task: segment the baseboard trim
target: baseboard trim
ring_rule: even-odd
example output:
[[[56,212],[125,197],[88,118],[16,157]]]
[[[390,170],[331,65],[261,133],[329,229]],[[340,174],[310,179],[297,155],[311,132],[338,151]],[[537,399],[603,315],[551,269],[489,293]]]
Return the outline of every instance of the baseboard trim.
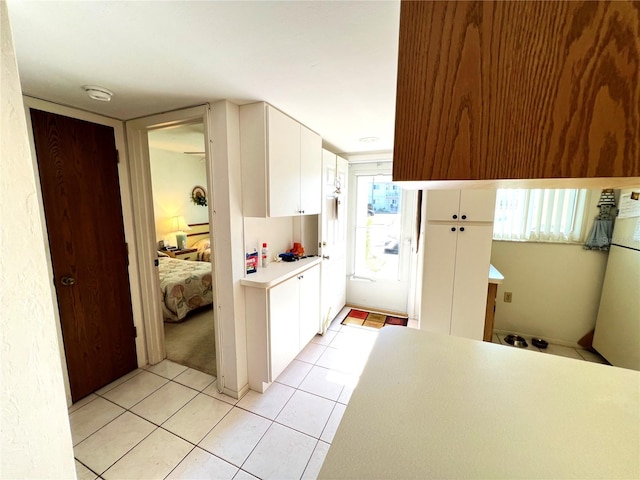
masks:
[[[242,387],[239,391],[233,390],[226,387],[223,388],[223,392],[222,393],[238,400],[240,400],[249,390],[249,386],[247,383],[246,385]]]

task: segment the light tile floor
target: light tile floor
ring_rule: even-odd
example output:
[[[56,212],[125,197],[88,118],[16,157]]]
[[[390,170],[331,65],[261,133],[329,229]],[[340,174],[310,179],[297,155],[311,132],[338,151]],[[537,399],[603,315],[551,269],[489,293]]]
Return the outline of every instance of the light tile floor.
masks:
[[[531,336],[524,336],[524,337],[528,345],[526,349],[529,350],[581,360],[603,364],[609,364],[603,357],[596,353],[584,349],[554,344],[549,344],[546,349],[541,349],[533,346]],[[493,338],[493,343],[501,344],[513,348],[520,348],[507,344],[504,338],[509,334],[501,333],[494,333]]]
[[[69,414],[78,478],[84,480],[133,478],[156,479],[170,478],[269,479],[311,479],[317,476],[377,335],[378,331],[354,326],[342,326],[340,322],[348,312],[347,307],[334,321],[325,336],[316,336],[263,395],[250,391],[239,401],[217,392],[216,378],[166,360],[157,365],[132,372],[75,404],[69,410]],[[607,363],[602,357],[584,350],[551,344],[545,352],[594,362]],[[503,343],[504,335],[494,334],[494,343]]]
[[[378,332],[339,324],[349,310],[345,309],[323,337],[317,335],[263,395],[250,391],[239,401],[217,392],[216,378],[166,360],[157,365],[132,372],[72,406],[69,411],[77,474],[80,479],[162,478],[279,479],[309,479],[316,478]]]

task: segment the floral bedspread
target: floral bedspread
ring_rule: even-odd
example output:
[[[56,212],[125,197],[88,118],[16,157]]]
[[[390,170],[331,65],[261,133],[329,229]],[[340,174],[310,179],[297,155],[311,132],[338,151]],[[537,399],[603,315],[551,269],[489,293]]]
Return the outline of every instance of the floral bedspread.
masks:
[[[210,262],[199,262],[163,257],[159,259],[159,273],[163,314],[164,320],[168,322],[178,322],[184,319],[188,312],[197,308],[213,303],[212,282],[212,268]]]

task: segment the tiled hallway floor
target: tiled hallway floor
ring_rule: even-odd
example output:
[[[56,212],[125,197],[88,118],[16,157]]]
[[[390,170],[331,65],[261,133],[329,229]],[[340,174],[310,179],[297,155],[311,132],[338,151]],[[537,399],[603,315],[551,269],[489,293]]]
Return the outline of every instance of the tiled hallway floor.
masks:
[[[325,336],[316,336],[263,395],[250,391],[239,401],[217,392],[215,377],[166,360],[157,365],[134,371],[75,404],[68,410],[79,479],[124,479],[203,478],[236,479],[266,478],[285,479],[316,478],[378,332],[360,327],[342,326],[340,322],[348,312],[346,307],[334,321]],[[546,352],[606,364],[603,358],[581,349],[550,345]],[[500,334],[494,336],[494,343],[503,343]]]
[[[167,478],[208,478],[231,479],[271,478],[284,479],[316,478],[342,416],[377,335],[377,331],[340,325],[338,316],[324,337],[317,335],[263,395],[251,391],[239,401],[217,392],[216,378],[166,360],[157,365],[134,371],[77,403],[69,409],[77,472],[80,479]]]

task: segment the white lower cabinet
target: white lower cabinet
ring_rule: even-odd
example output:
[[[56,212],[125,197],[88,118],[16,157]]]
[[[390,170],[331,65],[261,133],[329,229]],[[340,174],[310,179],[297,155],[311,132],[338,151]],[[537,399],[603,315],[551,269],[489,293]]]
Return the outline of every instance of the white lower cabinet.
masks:
[[[302,273],[298,277],[300,308],[299,316],[300,320],[300,328],[299,341],[301,351],[321,329],[320,320],[320,266],[318,265]]]
[[[245,288],[245,307],[247,323],[247,352],[249,385],[252,390],[264,392],[270,383],[274,381],[320,329],[320,265],[315,265],[270,288]]]
[[[268,315],[268,359],[269,368],[267,378],[262,381],[271,382],[280,374],[299,352],[300,321],[299,314],[300,305],[299,298],[299,279],[294,277],[268,290],[268,302],[269,306]]]

